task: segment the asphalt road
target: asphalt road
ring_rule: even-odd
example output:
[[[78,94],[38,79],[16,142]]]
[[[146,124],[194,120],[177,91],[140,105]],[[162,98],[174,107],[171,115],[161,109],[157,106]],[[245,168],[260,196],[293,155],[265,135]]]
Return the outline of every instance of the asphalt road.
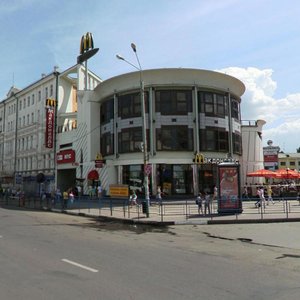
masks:
[[[224,225],[187,225],[158,228],[108,223],[101,223],[92,219],[48,212],[0,209],[0,299],[57,299],[102,299],[106,300],[149,299],[265,299],[300,299],[300,260],[299,223]]]

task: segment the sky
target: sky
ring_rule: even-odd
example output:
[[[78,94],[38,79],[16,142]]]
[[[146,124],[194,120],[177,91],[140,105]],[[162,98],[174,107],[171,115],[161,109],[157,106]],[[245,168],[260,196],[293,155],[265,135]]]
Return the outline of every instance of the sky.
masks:
[[[89,60],[88,67],[104,80],[134,70],[131,66],[115,58],[117,53],[133,63],[137,62],[130,46],[132,42],[136,43],[139,58],[143,69],[180,67],[213,70],[231,75],[241,80],[246,85],[246,91],[242,98],[241,111],[243,120],[253,120],[264,119],[266,123],[263,128],[263,147],[269,139],[284,152],[295,152],[300,146],[300,87],[299,83],[300,61],[300,1],[292,0],[121,0],[0,0],[0,40],[2,41],[0,49],[2,71],[0,75],[0,99],[4,100],[12,84],[21,89],[40,79],[42,73],[50,74],[57,65],[63,71],[76,64],[81,37],[87,32],[92,32],[95,46],[101,50]]]

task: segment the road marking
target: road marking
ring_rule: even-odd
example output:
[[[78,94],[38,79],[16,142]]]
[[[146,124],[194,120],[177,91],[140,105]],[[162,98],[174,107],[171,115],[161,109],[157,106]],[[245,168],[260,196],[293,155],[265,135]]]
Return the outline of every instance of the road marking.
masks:
[[[62,261],[73,265],[89,271],[92,272],[97,273],[98,271],[98,270],[85,266],[70,260],[66,259],[62,259]]]

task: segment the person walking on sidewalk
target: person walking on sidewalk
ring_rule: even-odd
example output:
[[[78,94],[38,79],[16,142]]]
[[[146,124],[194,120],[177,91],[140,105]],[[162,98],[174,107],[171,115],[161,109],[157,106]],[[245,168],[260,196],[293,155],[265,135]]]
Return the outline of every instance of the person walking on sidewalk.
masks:
[[[196,198],[196,203],[198,207],[198,212],[200,216],[200,211],[203,216],[203,209],[202,205],[203,195],[202,193],[198,193],[198,196]]]
[[[132,190],[132,193],[129,198],[129,202],[130,206],[137,205],[137,196],[134,190]]]
[[[209,194],[205,192],[204,193],[204,215],[207,215],[207,211],[210,216],[211,213],[211,199]]]
[[[262,205],[265,209],[265,202],[266,202],[265,200],[264,189],[262,185],[259,189],[260,207],[261,206],[262,208]]]
[[[267,197],[268,195],[267,201],[267,205],[269,205],[270,200],[274,206],[274,201],[272,197],[272,189],[271,185],[268,185],[267,188]]]
[[[162,203],[162,195],[161,188],[159,185],[157,188],[156,200],[157,204],[161,205]]]
[[[69,198],[69,194],[68,191],[65,190],[63,193],[63,194],[62,209],[67,209],[67,203]]]

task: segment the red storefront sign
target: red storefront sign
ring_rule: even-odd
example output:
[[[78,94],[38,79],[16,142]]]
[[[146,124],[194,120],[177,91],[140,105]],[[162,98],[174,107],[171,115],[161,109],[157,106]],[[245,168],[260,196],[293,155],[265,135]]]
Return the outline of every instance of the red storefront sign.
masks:
[[[45,147],[47,148],[51,148],[52,150],[54,143],[54,109],[53,107],[49,107],[47,108],[46,109],[46,123],[45,142]]]
[[[57,164],[74,163],[75,161],[75,151],[70,149],[66,150],[63,150],[57,153]]]
[[[272,155],[264,155],[264,162],[278,162],[278,154],[274,154]]]

